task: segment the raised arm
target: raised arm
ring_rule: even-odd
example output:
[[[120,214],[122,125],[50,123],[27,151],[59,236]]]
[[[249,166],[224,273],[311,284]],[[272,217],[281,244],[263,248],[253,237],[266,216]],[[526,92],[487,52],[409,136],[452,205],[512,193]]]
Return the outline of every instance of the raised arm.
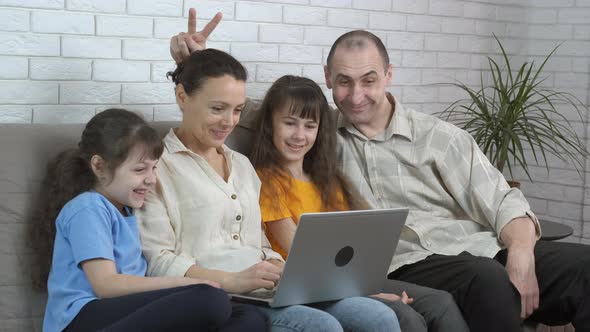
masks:
[[[215,29],[221,20],[223,15],[219,12],[209,21],[201,31],[196,31],[196,11],[193,7],[189,9],[188,27],[187,32],[182,32],[172,37],[170,41],[170,52],[173,59],[178,63],[182,63],[184,59],[188,57],[193,52],[200,50],[206,49],[206,42],[208,37]]]

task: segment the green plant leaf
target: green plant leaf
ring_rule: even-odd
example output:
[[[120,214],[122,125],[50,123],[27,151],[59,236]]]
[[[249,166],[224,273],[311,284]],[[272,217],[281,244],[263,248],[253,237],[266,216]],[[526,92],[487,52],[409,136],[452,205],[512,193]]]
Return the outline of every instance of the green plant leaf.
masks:
[[[548,78],[542,76],[542,70],[561,44],[552,49],[537,68],[534,61],[522,63],[518,68],[513,66],[499,38],[493,35],[500,48],[502,64],[488,56],[490,74],[489,85],[484,84],[483,72],[480,76],[481,87],[476,89],[461,82],[448,83],[467,93],[467,97],[454,102],[438,114],[441,118],[453,123],[470,133],[491,162],[502,172],[505,166],[511,177],[516,166],[522,168],[528,178],[532,180],[528,167],[533,163],[537,165],[543,164],[549,173],[548,155],[553,155],[564,161],[573,163],[579,173],[583,174],[585,160],[590,154],[584,142],[572,128],[571,121],[560,111],[567,107],[576,112],[581,122],[589,110],[580,100],[571,94],[542,87],[542,83]],[[528,157],[529,150],[533,158]]]

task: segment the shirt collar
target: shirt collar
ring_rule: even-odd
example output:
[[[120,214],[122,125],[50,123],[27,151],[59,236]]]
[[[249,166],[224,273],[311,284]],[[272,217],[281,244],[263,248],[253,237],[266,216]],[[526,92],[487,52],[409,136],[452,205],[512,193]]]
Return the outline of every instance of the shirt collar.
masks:
[[[391,104],[394,111],[388,125],[384,131],[376,136],[374,139],[379,139],[386,140],[396,135],[404,137],[411,141],[412,141],[412,133],[407,111],[406,111],[401,103],[390,93],[386,91],[386,97]],[[364,135],[339,112],[337,123],[337,127],[339,130],[343,128],[351,133],[366,139]]]
[[[168,133],[163,140],[165,146],[167,150],[170,154],[185,152],[191,154],[195,154],[194,152],[187,148],[177,136],[175,133],[175,128],[171,128]],[[220,146],[217,150],[225,155],[230,160],[232,156],[232,150],[228,148],[224,145]]]

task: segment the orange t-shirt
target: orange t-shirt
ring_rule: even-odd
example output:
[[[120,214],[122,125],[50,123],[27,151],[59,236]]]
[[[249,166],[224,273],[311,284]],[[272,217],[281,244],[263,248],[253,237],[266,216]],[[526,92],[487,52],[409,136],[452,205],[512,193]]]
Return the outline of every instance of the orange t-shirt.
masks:
[[[319,191],[313,183],[292,178],[284,178],[280,179],[274,179],[270,182],[262,183],[260,198],[260,204],[262,219],[264,223],[290,218],[297,224],[302,213],[308,213],[324,211]],[[273,250],[281,254],[283,258],[287,259],[287,253],[273,238],[267,230],[266,234],[271,244]],[[338,191],[338,211],[346,210],[350,209],[343,196],[342,191]],[[275,197],[270,197],[269,186],[275,185]]]

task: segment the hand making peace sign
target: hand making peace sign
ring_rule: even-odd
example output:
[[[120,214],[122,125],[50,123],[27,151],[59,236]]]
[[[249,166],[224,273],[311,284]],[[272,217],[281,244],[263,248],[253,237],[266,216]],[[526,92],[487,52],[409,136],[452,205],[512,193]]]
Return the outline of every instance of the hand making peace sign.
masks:
[[[219,12],[209,21],[201,31],[196,32],[196,10],[190,7],[189,11],[188,28],[187,32],[181,32],[170,39],[170,53],[173,59],[178,63],[182,63],[184,59],[188,57],[193,52],[206,49],[206,43],[207,39],[221,20],[222,14]]]

